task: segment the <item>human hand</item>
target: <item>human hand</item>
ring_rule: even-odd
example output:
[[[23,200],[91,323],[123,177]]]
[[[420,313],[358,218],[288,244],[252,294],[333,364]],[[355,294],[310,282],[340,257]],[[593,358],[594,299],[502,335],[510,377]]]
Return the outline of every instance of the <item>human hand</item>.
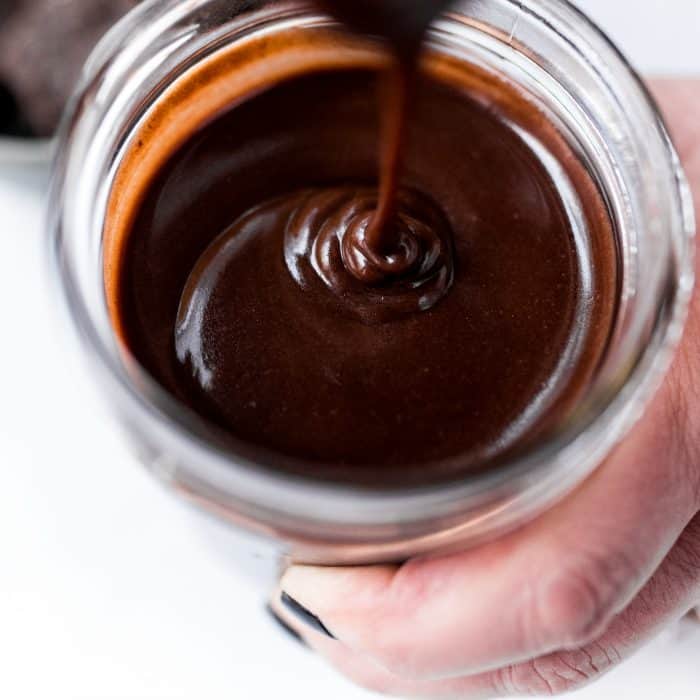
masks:
[[[435,559],[414,559],[400,566],[349,568],[290,567],[280,582],[287,604],[275,600],[274,609],[337,669],[361,685],[401,697],[474,699],[529,694],[554,694],[575,689],[612,668],[669,623],[680,618],[700,602],[700,308],[700,292],[694,298],[686,334],[674,364],[653,404],[635,430],[607,461],[572,497],[524,528],[501,539],[463,553]],[[700,81],[658,81],[652,86],[665,110],[692,185],[700,215]]]

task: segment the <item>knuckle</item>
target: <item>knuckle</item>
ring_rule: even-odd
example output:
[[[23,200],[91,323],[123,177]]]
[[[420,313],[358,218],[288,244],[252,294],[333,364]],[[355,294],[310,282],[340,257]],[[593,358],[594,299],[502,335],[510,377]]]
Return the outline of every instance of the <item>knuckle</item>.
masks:
[[[580,646],[600,635],[608,626],[617,612],[620,604],[625,602],[626,593],[638,579],[638,573],[625,556],[617,555],[580,557],[575,565],[563,568],[542,586],[535,597],[534,610],[531,614],[529,638],[536,641],[536,646],[544,651],[560,647]]]
[[[502,683],[503,689],[508,695],[523,696],[535,695],[552,696],[573,690],[572,685],[549,664],[545,664],[540,660],[533,660],[526,663],[504,669]]]
[[[515,695],[532,695],[555,696],[578,690],[604,674],[619,661],[619,656],[614,649],[608,649],[599,644],[592,644],[585,648],[573,651],[561,652],[507,668],[502,671],[499,684],[504,693]]]

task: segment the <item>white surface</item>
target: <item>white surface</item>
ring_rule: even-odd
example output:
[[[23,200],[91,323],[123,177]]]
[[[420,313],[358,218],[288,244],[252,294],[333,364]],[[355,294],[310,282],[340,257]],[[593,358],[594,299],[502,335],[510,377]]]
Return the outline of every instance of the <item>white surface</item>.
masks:
[[[130,458],[106,418],[73,354],[65,351],[44,278],[45,243],[40,230],[41,196],[45,175],[40,169],[0,169],[0,298],[2,302],[0,441],[0,697],[10,700],[82,698],[232,700],[296,698],[354,700],[371,697],[340,680],[314,657],[280,635],[262,613],[263,591],[256,591],[205,538],[203,530],[192,527],[189,511],[166,495]],[[700,32],[699,0],[591,0],[581,4],[594,10],[645,69],[661,71],[677,68],[700,70],[700,55],[694,35]],[[581,700],[659,700],[698,700],[700,632],[690,626],[670,632],[606,679],[576,696]],[[678,16],[671,27],[664,24],[660,9]],[[633,5],[635,24],[628,18]]]
[[[625,53],[641,71],[659,73],[700,73],[700,0],[578,0],[576,4],[591,15],[616,42]]]

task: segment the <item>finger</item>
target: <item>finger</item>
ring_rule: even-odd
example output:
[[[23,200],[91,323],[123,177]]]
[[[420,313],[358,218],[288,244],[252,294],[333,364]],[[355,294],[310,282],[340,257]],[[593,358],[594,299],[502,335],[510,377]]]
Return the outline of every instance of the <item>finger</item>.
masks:
[[[607,631],[599,638],[579,649],[560,651],[527,663],[512,666],[496,673],[495,684],[509,695],[538,694],[559,694],[577,689],[600,677],[636,652],[670,624],[678,621],[688,612],[700,594],[700,517],[696,517],[683,534],[660,568],[627,609],[615,617]]]
[[[308,643],[340,672],[357,684],[372,690],[397,697],[416,698],[474,700],[507,696],[550,695],[576,690],[601,676],[628,657],[670,623],[681,618],[700,596],[700,516],[682,535],[677,545],[654,576],[627,609],[613,620],[608,630],[599,638],[577,649],[560,651],[526,662],[473,676],[435,681],[417,681],[403,678],[379,666],[372,660],[321,634],[312,632],[277,603],[281,615],[306,638]]]
[[[435,700],[454,698],[462,698],[470,700],[480,700],[494,697],[494,689],[491,678],[485,675],[476,677],[435,682],[404,679],[392,673],[365,656],[354,651],[338,640],[334,640],[321,632],[300,622],[280,601],[278,592],[270,601],[270,607],[276,617],[302,639],[304,643],[321,656],[341,674],[357,685],[372,691],[387,695],[406,698],[428,698]]]
[[[625,608],[655,571],[698,509],[699,480],[693,456],[683,437],[685,428],[669,394],[675,391],[668,385],[628,442],[570,499],[528,526],[500,540],[456,556],[411,561],[401,567],[323,568],[294,566],[282,578],[282,588],[294,600],[320,618],[333,635],[353,649],[372,658],[401,677],[430,678],[461,675],[494,668],[564,648],[574,648],[600,635],[616,614]]]

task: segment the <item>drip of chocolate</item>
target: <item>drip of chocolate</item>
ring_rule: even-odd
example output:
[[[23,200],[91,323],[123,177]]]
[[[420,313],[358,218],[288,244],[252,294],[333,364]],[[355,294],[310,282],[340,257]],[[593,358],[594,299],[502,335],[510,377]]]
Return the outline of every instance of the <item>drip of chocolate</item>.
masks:
[[[373,33],[386,39],[394,55],[393,65],[385,77],[381,106],[383,128],[380,158],[379,193],[346,191],[336,203],[337,193],[330,192],[330,209],[319,214],[316,206],[323,203],[324,196],[312,196],[308,206],[315,215],[311,229],[306,227],[304,214],[293,219],[286,244],[294,249],[285,256],[298,259],[302,249],[316,258],[311,264],[333,292],[348,299],[347,306],[365,321],[392,319],[395,312],[424,311],[433,306],[447,291],[452,279],[452,248],[449,233],[434,214],[422,219],[423,207],[406,207],[406,198],[399,198],[403,150],[412,91],[422,39],[432,21],[451,0],[417,0],[407,3],[396,0],[320,0],[320,4],[351,28],[362,33]],[[357,283],[381,288],[379,293],[357,292]],[[290,267],[298,282],[304,282],[297,262]],[[348,293],[347,274],[354,278],[353,292]],[[294,232],[296,222],[301,222],[300,231]]]

